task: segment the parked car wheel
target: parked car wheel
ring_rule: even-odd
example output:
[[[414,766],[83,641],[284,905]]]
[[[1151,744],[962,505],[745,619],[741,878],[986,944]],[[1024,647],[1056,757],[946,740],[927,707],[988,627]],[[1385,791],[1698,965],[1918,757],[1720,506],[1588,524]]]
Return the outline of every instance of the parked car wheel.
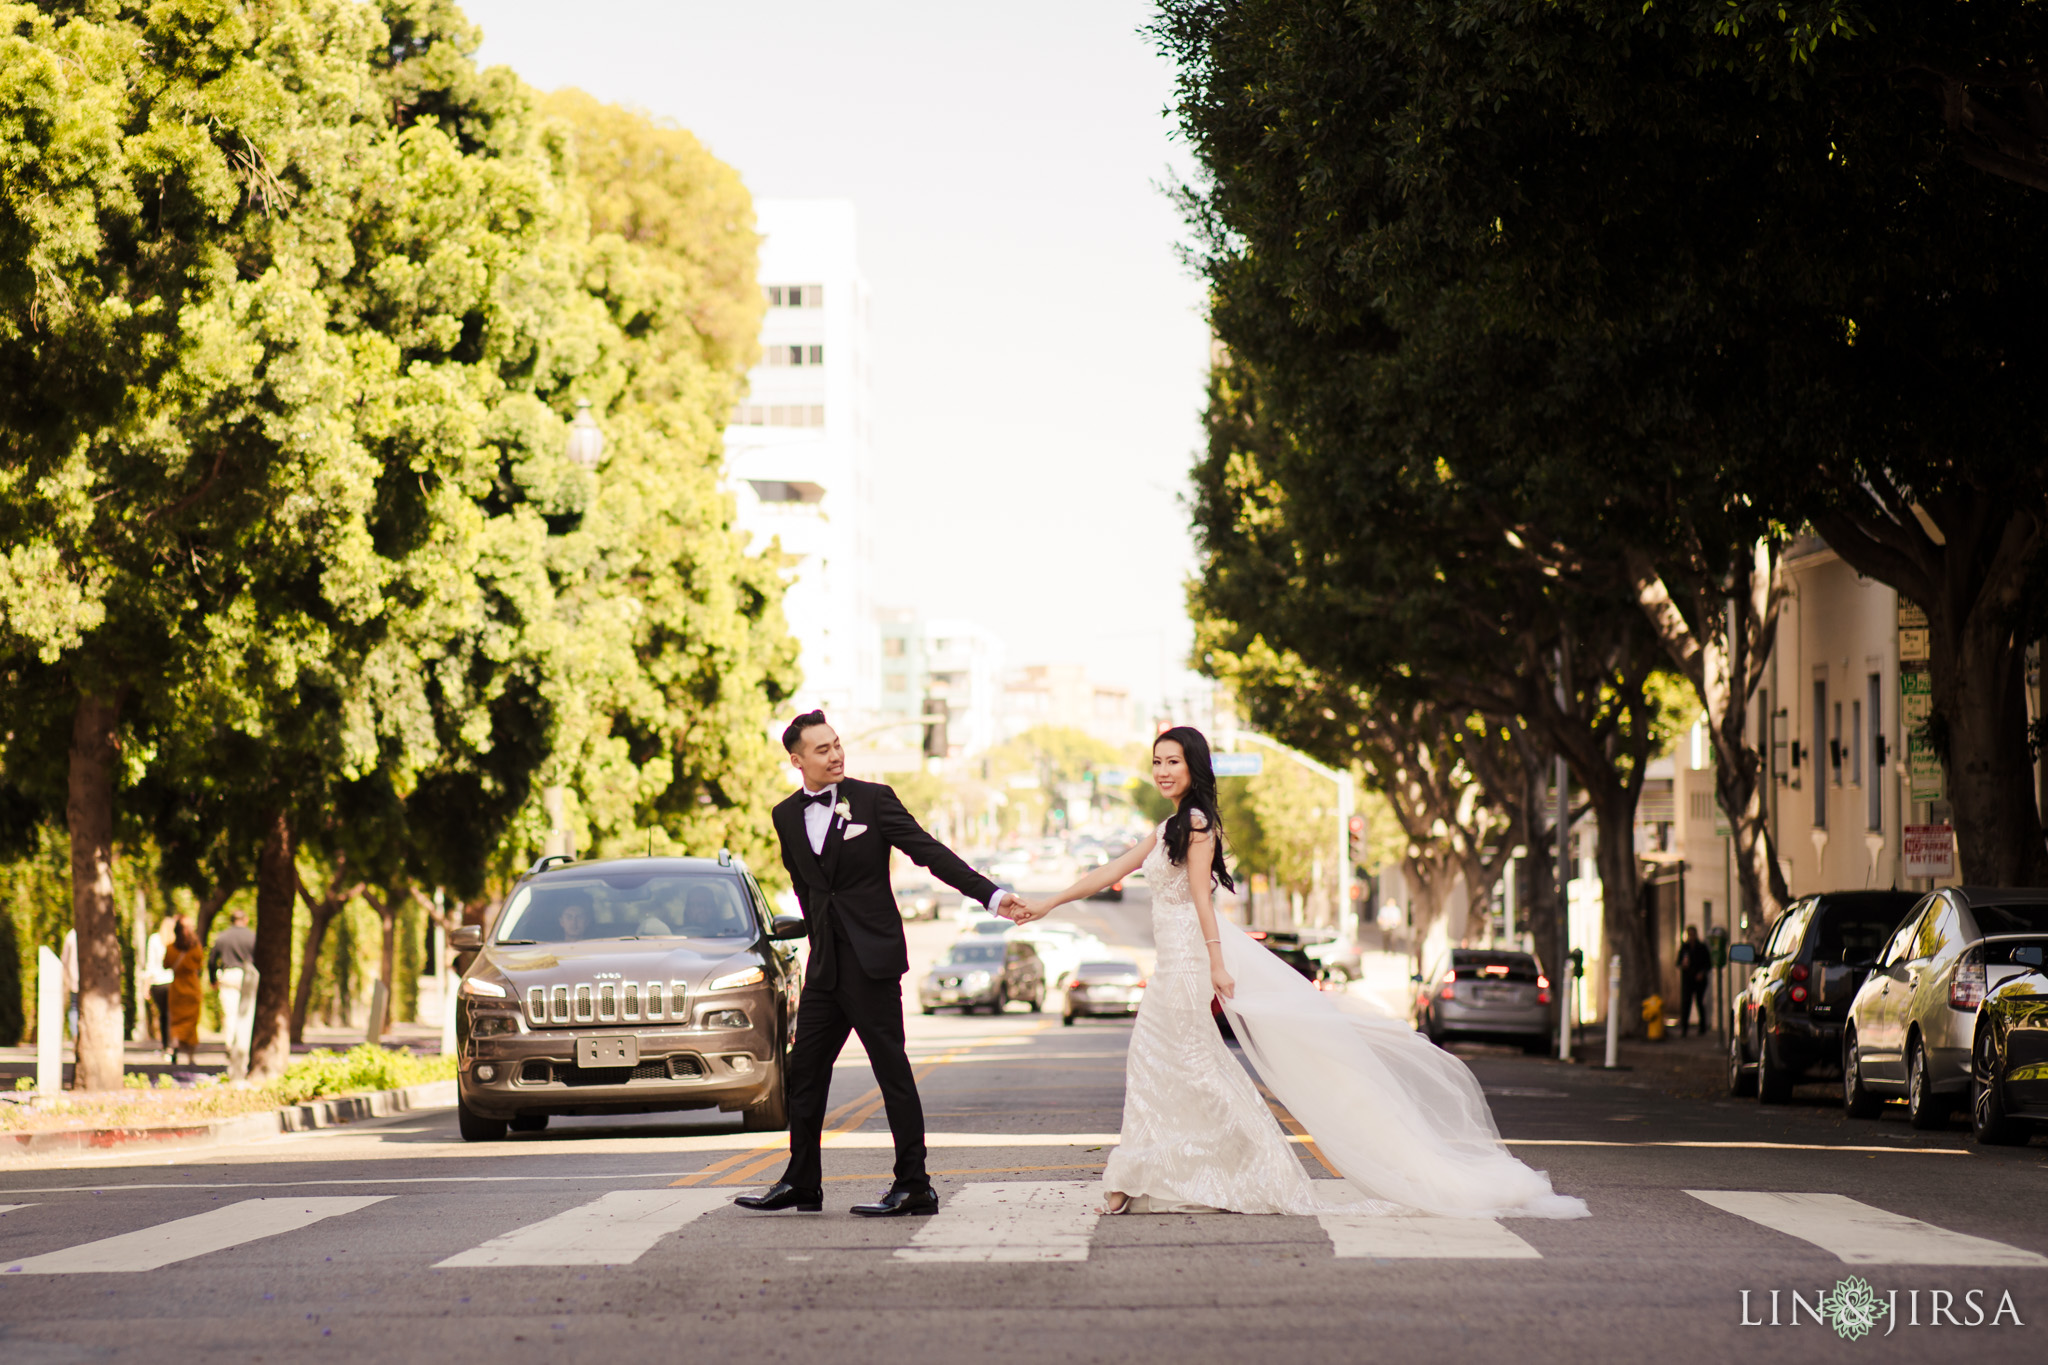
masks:
[[[459,1132],[465,1142],[487,1142],[503,1140],[509,1124],[503,1120],[486,1118],[473,1112],[458,1094],[457,1116]]]
[[[1062,1025],[1069,1027],[1074,1026],[1076,1015],[1070,1010],[1065,1010],[1062,1015]]]
[[[514,1116],[509,1122],[509,1129],[514,1132],[540,1132],[547,1128],[550,1116],[544,1113],[525,1113]]]
[[[933,1016],[936,1012],[936,1007],[925,1006],[921,1008],[921,1013],[926,1016]]]
[[[1727,1062],[1727,1087],[1730,1097],[1743,1098],[1755,1095],[1757,1088],[1756,1076],[1746,1063],[1740,1031],[1731,1032]]]
[[[1928,1074],[1925,1050],[1919,1039],[1915,1038],[1909,1047],[1907,1088],[1908,1122],[1911,1127],[1924,1130],[1939,1127],[1947,1117],[1948,1107],[1946,1099],[1933,1092],[1931,1078]]]
[[[2007,1115],[2001,1086],[1997,1078],[1996,1059],[1991,1053],[1988,1036],[1979,1041],[1972,1094],[1971,1115],[1973,1137],[1979,1145],[2006,1146],[2026,1144],[2030,1136],[2028,1129]]]
[[[1760,1049],[1755,1075],[1755,1088],[1759,1102],[1765,1104],[1783,1104],[1789,1100],[1794,1079],[1788,1072],[1771,1041],[1765,1038]]]
[[[1852,1030],[1845,1037],[1843,1068],[1843,1089],[1844,1109],[1847,1117],[1858,1119],[1871,1119],[1877,1117],[1882,1109],[1883,1100],[1864,1085],[1860,1068],[1860,1053]]]
[[[1010,999],[1008,993],[1007,985],[999,986],[994,1000],[989,1007],[989,1013],[996,1015],[1000,1015],[1006,1012]]]
[[[1031,1013],[1041,1013],[1043,1009],[1045,990],[1042,982],[1034,991],[1028,1002],[1028,1008]]]

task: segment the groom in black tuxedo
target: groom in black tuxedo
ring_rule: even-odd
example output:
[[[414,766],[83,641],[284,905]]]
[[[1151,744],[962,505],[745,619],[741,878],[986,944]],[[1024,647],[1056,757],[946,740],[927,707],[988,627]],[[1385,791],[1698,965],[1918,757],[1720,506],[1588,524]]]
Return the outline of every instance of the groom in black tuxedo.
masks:
[[[923,1113],[905,1046],[901,982],[909,966],[901,919],[890,883],[890,850],[898,848],[945,883],[997,911],[1005,901],[1023,902],[983,877],[918,826],[890,787],[846,778],[843,746],[820,710],[797,716],[782,737],[804,785],[772,811],[782,856],[808,924],[810,954],[786,1073],[791,1159],[780,1181],[764,1194],[741,1196],[734,1202],[750,1210],[822,1209],[821,1136],[833,1066],[850,1032],[859,1034],[883,1097],[896,1151],[893,1186],[878,1202],[854,1206],[853,1214],[875,1217],[934,1213],[939,1204],[926,1171]]]

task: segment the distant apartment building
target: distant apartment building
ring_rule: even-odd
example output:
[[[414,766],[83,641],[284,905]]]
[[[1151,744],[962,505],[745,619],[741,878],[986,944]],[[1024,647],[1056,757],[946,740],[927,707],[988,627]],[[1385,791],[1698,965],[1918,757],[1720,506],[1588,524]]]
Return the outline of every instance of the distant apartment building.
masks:
[[[871,509],[868,294],[858,263],[854,207],[849,200],[756,200],[761,245],[759,279],[769,303],[761,334],[763,355],[724,435],[738,521],[758,551],[774,539],[794,561],[784,606],[790,629],[800,645],[803,680],[796,707],[822,706],[842,719],[842,728],[867,723],[877,709],[879,668],[872,596],[873,524]]]
[[[1127,688],[1092,680],[1082,665],[1033,665],[1011,673],[1004,681],[1001,722],[1003,738],[1043,725],[1081,730],[1105,742],[1121,746],[1149,741],[1154,731]]]
[[[890,732],[890,746],[920,747],[921,729],[912,722],[924,715],[927,700],[945,703],[948,756],[957,757],[981,753],[1001,739],[998,723],[1004,648],[1001,640],[977,622],[947,618],[923,619],[910,609],[884,609],[879,615],[880,655],[880,711],[883,724],[897,719],[901,727]]]

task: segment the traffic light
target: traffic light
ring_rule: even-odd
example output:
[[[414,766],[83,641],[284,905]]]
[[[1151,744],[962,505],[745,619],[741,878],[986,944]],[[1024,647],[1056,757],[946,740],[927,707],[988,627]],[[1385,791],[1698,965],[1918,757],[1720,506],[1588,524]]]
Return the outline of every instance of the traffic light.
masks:
[[[1348,818],[1349,856],[1358,876],[1366,876],[1368,861],[1367,824],[1364,815],[1355,813]]]
[[[1575,948],[1570,951],[1571,967],[1571,973],[1574,978],[1583,978],[1585,974],[1584,967],[1584,953],[1582,949]]]
[[[922,702],[922,713],[924,721],[923,752],[925,757],[942,759],[947,756],[949,747],[947,731],[948,705],[944,699],[928,697]]]

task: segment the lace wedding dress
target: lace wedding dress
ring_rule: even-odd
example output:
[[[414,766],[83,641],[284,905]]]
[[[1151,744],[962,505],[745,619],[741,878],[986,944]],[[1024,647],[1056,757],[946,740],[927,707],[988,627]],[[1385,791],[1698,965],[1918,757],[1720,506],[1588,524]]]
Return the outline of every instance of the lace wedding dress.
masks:
[[[1234,997],[1223,1005],[1245,1054],[1267,1088],[1308,1131],[1344,1180],[1311,1180],[1255,1084],[1223,1042],[1212,1018],[1209,961],[1184,868],[1170,863],[1161,827],[1143,867],[1150,890],[1157,960],[1129,1042],[1125,1107],[1120,1142],[1107,1163],[1103,1187],[1132,1196],[1134,1210],[1309,1214],[1334,1211],[1479,1217],[1523,1216],[1569,1218],[1587,1216],[1583,1200],[1554,1194],[1545,1175],[1524,1165],[1503,1147],[1479,1086],[1462,1061],[1354,997],[1322,992],[1234,925],[1219,922],[1225,968],[1235,980]]]

